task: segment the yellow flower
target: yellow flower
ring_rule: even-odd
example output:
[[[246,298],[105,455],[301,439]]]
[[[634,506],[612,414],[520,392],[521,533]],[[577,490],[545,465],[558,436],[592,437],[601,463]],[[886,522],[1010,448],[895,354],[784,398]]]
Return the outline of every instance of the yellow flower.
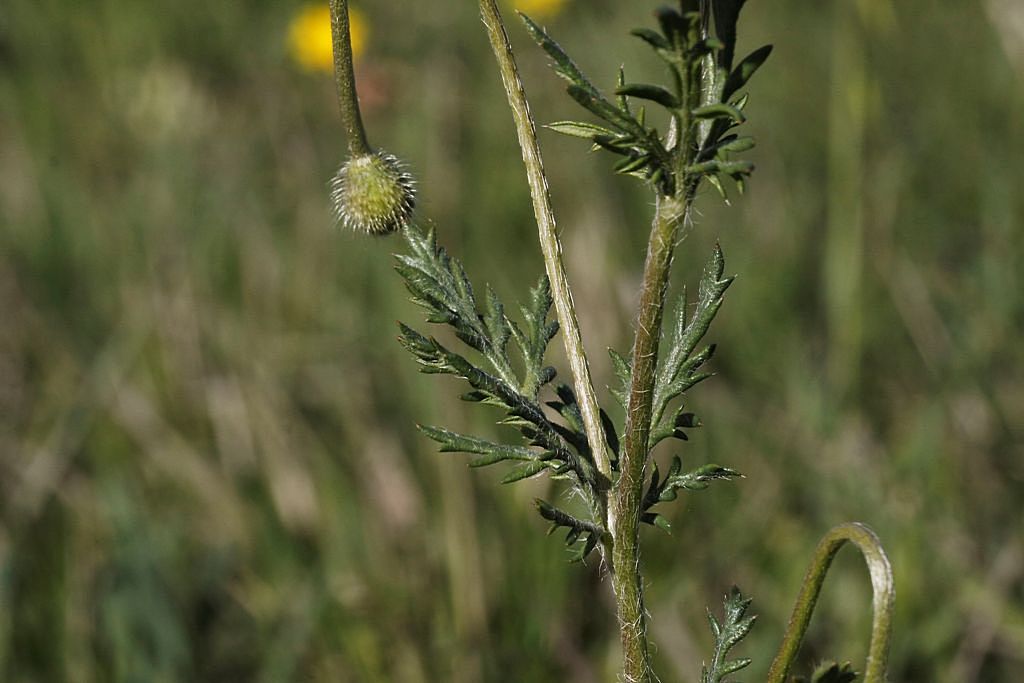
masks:
[[[330,11],[327,5],[311,4],[302,8],[291,21],[288,31],[288,45],[292,58],[303,68],[309,71],[333,71],[333,45],[332,41]],[[365,51],[368,35],[367,23],[361,12],[351,9],[349,16],[353,56],[358,57]]]
[[[567,0],[513,0],[512,4],[516,10],[520,11],[534,18],[541,18],[553,16],[559,13],[567,3]]]

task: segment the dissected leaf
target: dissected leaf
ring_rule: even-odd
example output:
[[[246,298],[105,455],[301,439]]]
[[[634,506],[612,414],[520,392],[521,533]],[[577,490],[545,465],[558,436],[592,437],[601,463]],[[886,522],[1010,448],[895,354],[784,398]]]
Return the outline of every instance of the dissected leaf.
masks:
[[[725,677],[748,666],[752,660],[745,658],[727,659],[730,650],[748,635],[756,619],[754,616],[748,617],[744,616],[752,600],[743,597],[738,588],[733,587],[725,600],[723,621],[719,622],[709,610],[708,619],[716,642],[714,654],[710,663],[702,669],[701,683],[725,683]]]

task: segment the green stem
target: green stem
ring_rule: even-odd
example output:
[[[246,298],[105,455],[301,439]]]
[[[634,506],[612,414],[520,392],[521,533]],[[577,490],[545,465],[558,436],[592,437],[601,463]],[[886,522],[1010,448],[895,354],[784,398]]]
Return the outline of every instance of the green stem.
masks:
[[[596,397],[588,363],[562,258],[562,250],[557,231],[535,127],[505,28],[494,0],[479,0],[480,11],[499,69],[513,115],[530,187],[543,255],[558,318],[588,441],[591,447],[601,480],[599,486],[606,489],[611,478],[611,467]]]
[[[636,334],[632,354],[632,375],[619,477],[614,489],[612,507],[617,522],[614,529],[613,568],[621,638],[625,659],[624,682],[653,681],[647,642],[642,580],[639,568],[639,529],[652,409],[653,391],[665,298],[674,248],[691,196],[680,198],[659,196],[645,264]]]
[[[335,75],[340,115],[347,135],[350,156],[363,156],[371,152],[361,117],[354,75],[348,9],[348,0],[330,0],[329,5],[330,9]]]
[[[779,651],[769,671],[767,683],[785,683],[807,629],[826,575],[836,554],[846,542],[851,542],[859,549],[867,564],[873,588],[873,613],[871,637],[863,681],[867,683],[885,683],[892,625],[894,590],[891,566],[878,538],[867,526],[857,523],[836,526],[824,536],[817,546],[812,562],[804,580]]]

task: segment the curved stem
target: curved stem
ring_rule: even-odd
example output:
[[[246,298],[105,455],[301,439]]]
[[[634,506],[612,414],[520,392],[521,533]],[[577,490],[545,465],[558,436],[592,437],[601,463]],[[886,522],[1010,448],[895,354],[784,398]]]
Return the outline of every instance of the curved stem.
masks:
[[[611,467],[596,397],[588,363],[562,258],[562,250],[551,205],[548,187],[535,127],[504,25],[494,0],[479,0],[480,11],[501,75],[513,116],[529,182],[545,265],[566,350],[588,441],[591,447],[597,468],[601,476],[599,486],[606,489],[610,481]]]
[[[353,156],[362,156],[371,152],[361,117],[354,75],[348,9],[348,0],[329,0],[330,7],[335,76],[340,114],[348,139],[349,153]]]
[[[785,683],[807,629],[826,575],[836,554],[849,541],[859,549],[867,564],[873,588],[873,613],[871,637],[864,675],[864,683],[885,683],[892,626],[894,590],[891,566],[878,538],[867,526],[857,523],[836,526],[824,536],[817,546],[812,562],[804,580],[779,651],[768,673],[768,683]]]

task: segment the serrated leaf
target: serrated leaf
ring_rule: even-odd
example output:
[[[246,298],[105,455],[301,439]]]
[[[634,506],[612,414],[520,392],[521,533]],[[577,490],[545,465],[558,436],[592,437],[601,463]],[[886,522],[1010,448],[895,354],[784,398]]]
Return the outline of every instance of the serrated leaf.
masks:
[[[490,361],[491,371],[481,367],[475,362],[401,323],[399,341],[416,359],[424,373],[456,375],[465,379],[473,390],[464,395],[464,399],[501,407],[508,413],[501,422],[519,429],[530,446],[538,448],[533,457],[548,464],[554,476],[570,476],[578,486],[594,486],[596,481],[594,466],[584,454],[588,453],[587,446],[576,441],[577,452],[566,437],[576,437],[573,433],[550,421],[537,401],[539,388],[555,377],[555,370],[543,364],[547,344],[558,330],[557,322],[546,320],[553,301],[545,278],[532,290],[529,305],[522,307],[524,322],[521,328],[510,321],[496,295],[488,288],[483,312],[478,312],[470,281],[461,264],[437,246],[433,233],[424,234],[411,227],[405,232],[412,254],[397,257],[397,268],[418,300],[428,311],[428,317],[448,320],[457,337]],[[495,450],[495,444],[453,440],[450,436],[448,446],[474,452],[486,449],[472,464],[480,466],[512,457],[514,452]],[[513,370],[507,346],[512,338],[523,355],[524,372],[521,380]]]
[[[676,110],[682,105],[677,97],[667,89],[657,85],[642,83],[624,84],[616,89],[616,94],[624,96],[631,97],[653,101],[669,109]]]
[[[724,294],[734,279],[724,276],[724,258],[720,246],[717,245],[705,266],[699,288],[695,312],[688,318],[688,303],[685,288],[674,310],[673,323],[668,339],[667,351],[658,366],[652,404],[652,434],[658,433],[663,439],[663,429],[658,429],[669,402],[708,377],[707,373],[699,374],[698,370],[713,354],[715,346],[709,345],[700,354],[694,355],[695,348],[707,332],[722,303]]]
[[[457,433],[443,428],[433,426],[419,425],[419,430],[428,437],[441,445],[440,452],[457,452],[493,455],[500,456],[495,462],[506,459],[525,460],[538,459],[541,454],[525,446],[516,446],[496,443],[488,440]]]

